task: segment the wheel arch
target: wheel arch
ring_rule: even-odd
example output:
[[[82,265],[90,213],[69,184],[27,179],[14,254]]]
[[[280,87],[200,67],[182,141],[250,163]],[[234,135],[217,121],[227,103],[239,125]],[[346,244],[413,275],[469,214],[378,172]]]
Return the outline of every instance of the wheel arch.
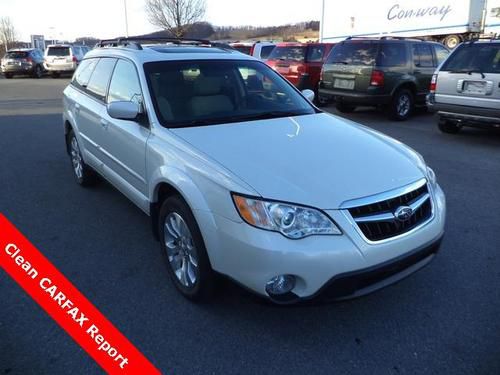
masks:
[[[411,91],[414,97],[416,97],[417,93],[417,85],[415,81],[411,80],[407,80],[407,81],[402,82],[396,86],[395,87],[390,95],[393,96],[399,91],[403,89],[407,89]]]

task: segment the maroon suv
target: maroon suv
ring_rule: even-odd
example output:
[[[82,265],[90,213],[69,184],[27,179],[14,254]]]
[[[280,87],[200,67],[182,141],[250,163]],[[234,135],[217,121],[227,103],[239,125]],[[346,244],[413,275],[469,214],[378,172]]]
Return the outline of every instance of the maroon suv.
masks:
[[[266,63],[287,79],[300,90],[306,89],[310,89],[314,90],[317,97],[317,91],[322,65],[334,45],[331,43],[278,43],[270,55]]]

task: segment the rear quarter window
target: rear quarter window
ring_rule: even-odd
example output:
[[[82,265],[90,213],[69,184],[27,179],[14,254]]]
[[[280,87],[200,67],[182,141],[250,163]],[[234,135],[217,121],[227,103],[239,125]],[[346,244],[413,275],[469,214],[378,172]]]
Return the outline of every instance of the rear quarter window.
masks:
[[[307,62],[322,62],[324,54],[326,47],[323,45],[310,45],[312,46],[308,46],[308,49],[306,59]]]
[[[450,53],[450,51],[443,46],[436,44],[434,44],[435,51],[437,60],[437,64],[439,65],[444,61],[446,60]]]
[[[363,65],[370,66],[374,64],[378,46],[378,43],[364,42],[356,42],[340,43],[335,46],[330,53],[327,60],[327,64],[334,64]]]
[[[383,43],[380,45],[379,52],[377,58],[377,66],[382,67],[403,67],[407,66],[407,49],[406,44],[402,43]]]
[[[106,94],[107,89],[108,85],[114,66],[117,60],[113,58],[100,58],[93,72],[87,85],[87,91],[91,94],[99,99],[103,100]]]
[[[86,59],[81,62],[76,71],[73,77],[72,83],[77,86],[81,88],[85,88],[87,86],[91,76],[99,59]]]

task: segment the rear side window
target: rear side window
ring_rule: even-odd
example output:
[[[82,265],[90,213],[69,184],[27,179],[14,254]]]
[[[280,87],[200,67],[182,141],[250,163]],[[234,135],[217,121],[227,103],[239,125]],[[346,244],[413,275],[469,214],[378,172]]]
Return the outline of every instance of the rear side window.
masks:
[[[100,99],[104,98],[106,94],[107,88],[116,60],[117,59],[111,58],[101,58],[98,62],[92,74],[87,86],[87,91],[93,95]]]
[[[70,56],[70,47],[49,47],[47,53],[48,56]]]
[[[434,44],[435,51],[436,53],[437,63],[438,65],[442,63],[448,57],[450,53],[449,50],[442,46],[437,44]]]
[[[239,45],[233,45],[233,48],[242,53],[249,55],[251,54],[251,46]]]
[[[365,65],[370,66],[374,64],[378,46],[376,43],[364,42],[357,42],[353,41],[353,42],[337,44],[329,55],[327,62],[328,64]]]
[[[380,46],[379,52],[377,60],[377,66],[384,67],[405,67],[407,64],[407,53],[406,44],[402,43],[382,43]]]
[[[306,60],[308,62],[321,62],[323,59],[324,52],[325,50],[325,46],[323,45],[312,45],[308,47],[308,50]]]
[[[269,57],[269,59],[282,60],[289,60],[301,62],[304,61],[306,52],[306,47],[300,46],[278,46],[274,48]]]
[[[263,59],[267,59],[275,47],[276,46],[270,45],[268,46],[263,46],[261,50],[261,58]]]
[[[466,44],[459,46],[444,64],[441,70],[444,71],[451,71],[464,72],[477,71],[485,73],[500,73],[500,44],[486,43],[482,44],[479,43],[475,44]]]
[[[134,66],[131,62],[123,60],[118,60],[115,68],[113,74],[109,89],[108,98],[108,103],[119,101],[132,101],[139,104],[142,103],[142,94],[140,85],[136,70]]]
[[[72,83],[79,87],[84,88],[88,85],[88,83],[98,61],[98,59],[88,59],[82,61],[78,67],[74,75]]]
[[[417,67],[431,67],[435,66],[434,64],[432,50],[430,45],[426,44],[413,44],[413,51],[414,65]]]

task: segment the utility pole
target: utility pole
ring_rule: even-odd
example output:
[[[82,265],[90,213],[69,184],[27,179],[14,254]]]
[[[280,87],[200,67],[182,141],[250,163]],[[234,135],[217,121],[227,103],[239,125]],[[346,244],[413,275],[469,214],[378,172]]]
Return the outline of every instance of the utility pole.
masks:
[[[325,8],[325,0],[322,0],[322,7],[320,25],[320,33],[319,42],[323,42],[324,26]]]
[[[126,37],[129,37],[128,24],[127,6],[127,4],[126,0],[122,0],[124,1],[124,5],[125,21]]]

